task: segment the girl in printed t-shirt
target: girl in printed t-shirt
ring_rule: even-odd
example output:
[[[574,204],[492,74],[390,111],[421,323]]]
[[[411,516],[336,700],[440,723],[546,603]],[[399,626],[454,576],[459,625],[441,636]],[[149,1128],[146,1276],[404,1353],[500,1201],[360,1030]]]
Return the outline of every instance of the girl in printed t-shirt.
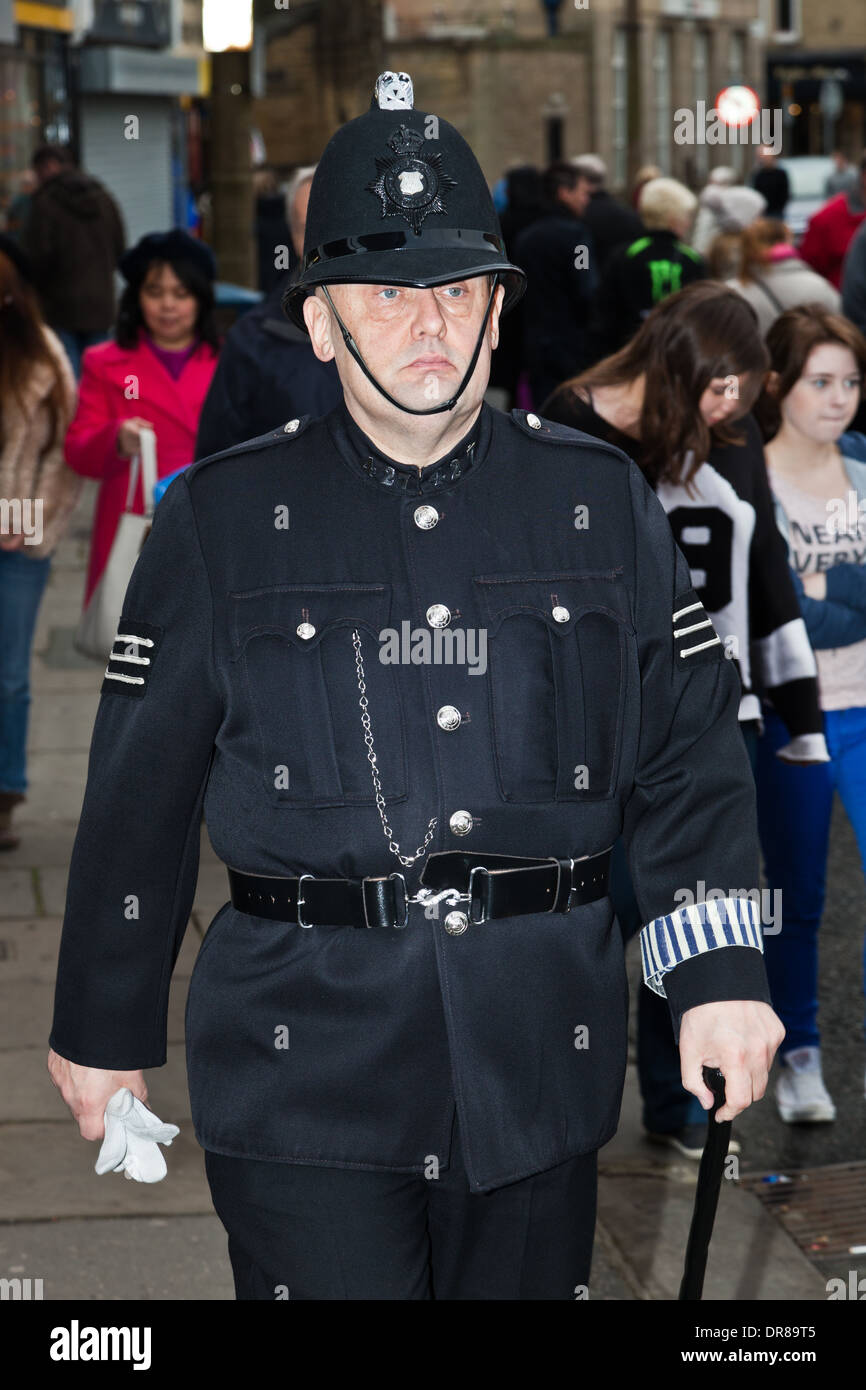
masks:
[[[766,337],[772,368],[757,410],[769,441],[765,450],[779,527],[788,541],[790,562],[818,667],[820,695],[830,762],[792,769],[773,755],[788,734],[776,713],[765,707],[765,732],[759,744],[757,770],[759,820],[769,887],[781,889],[782,928],[778,935],[764,934],[765,955],[774,1006],[786,1026],[775,1099],[785,1122],[826,1122],[835,1119],[835,1106],[824,1084],[817,1017],[818,933],[824,906],[832,802],[837,789],[853,828],[866,872],[866,435],[845,432],[858,409],[866,366],[866,340],[848,320],[814,304],[787,311],[776,320]]]

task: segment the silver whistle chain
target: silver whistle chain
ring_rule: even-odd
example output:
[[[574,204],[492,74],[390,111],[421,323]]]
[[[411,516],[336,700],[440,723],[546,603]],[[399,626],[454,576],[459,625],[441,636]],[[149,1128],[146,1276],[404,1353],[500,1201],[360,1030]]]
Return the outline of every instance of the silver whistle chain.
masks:
[[[367,756],[370,763],[376,802],[385,835],[389,842],[389,848],[404,866],[410,866],[426,852],[437,824],[437,817],[431,817],[423,843],[416,850],[415,855],[404,855],[400,853],[399,845],[394,839],[394,833],[388,822],[386,814],[386,804],[382,793],[378,770],[377,758],[374,748],[361,652],[360,633],[354,628],[353,633],[353,645],[355,652],[364,738],[367,749]]]

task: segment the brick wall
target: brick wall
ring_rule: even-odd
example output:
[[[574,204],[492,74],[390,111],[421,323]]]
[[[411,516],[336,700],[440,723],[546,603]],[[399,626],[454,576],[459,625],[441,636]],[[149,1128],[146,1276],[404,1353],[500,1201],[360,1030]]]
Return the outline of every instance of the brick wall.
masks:
[[[801,42],[798,47],[823,50],[855,48],[862,50],[866,45],[866,3],[861,0],[808,0],[803,0],[802,11]]]
[[[562,116],[565,155],[585,152],[590,146],[590,96],[588,78],[587,43],[577,37],[552,45],[543,39],[528,43],[447,40],[392,43],[386,50],[385,65],[412,73],[418,109],[432,111],[458,127],[471,144],[489,181],[494,182],[509,164],[546,161],[546,118],[557,113]],[[255,104],[255,119],[265,139],[270,162],[283,169],[317,160],[337,123],[332,92],[317,77],[316,32],[310,25],[272,43],[268,55],[268,96]],[[343,120],[362,113],[369,106],[375,72],[360,78],[353,93],[342,93]]]

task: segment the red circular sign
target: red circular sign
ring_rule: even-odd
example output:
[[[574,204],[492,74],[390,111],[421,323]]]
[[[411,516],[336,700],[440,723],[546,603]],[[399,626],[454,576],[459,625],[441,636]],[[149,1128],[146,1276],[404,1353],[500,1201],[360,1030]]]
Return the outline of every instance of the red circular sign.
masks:
[[[719,116],[726,125],[736,127],[750,124],[758,115],[760,108],[760,99],[753,89],[742,85],[733,85],[722,90],[716,97],[715,108]]]

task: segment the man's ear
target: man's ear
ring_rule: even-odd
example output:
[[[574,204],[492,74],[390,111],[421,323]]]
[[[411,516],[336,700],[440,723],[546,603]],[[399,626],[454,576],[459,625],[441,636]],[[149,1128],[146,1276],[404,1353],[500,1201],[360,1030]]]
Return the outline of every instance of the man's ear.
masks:
[[[505,287],[500,281],[495,292],[489,318],[490,323],[491,345],[493,351],[497,348],[500,336],[499,321],[505,294]]]
[[[313,295],[308,295],[303,304],[303,314],[315,355],[321,361],[325,362],[334,359],[332,317],[328,305],[318,296],[318,288]]]

